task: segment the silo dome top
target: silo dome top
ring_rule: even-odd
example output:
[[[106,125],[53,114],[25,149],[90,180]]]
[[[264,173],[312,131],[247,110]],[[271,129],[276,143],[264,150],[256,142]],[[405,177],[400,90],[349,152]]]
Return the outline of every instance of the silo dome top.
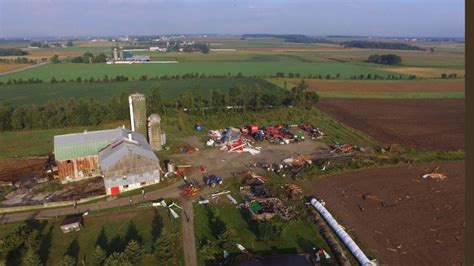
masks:
[[[161,121],[161,119],[159,115],[155,113],[156,114],[151,114],[148,119],[148,121],[153,122],[160,123]]]

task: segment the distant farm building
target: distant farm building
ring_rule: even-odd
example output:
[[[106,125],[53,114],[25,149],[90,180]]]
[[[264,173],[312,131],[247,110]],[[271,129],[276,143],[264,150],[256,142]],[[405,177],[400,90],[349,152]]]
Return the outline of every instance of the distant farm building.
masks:
[[[148,56],[133,55],[133,56],[126,58],[126,61],[135,62],[148,62],[150,61],[150,57]]]

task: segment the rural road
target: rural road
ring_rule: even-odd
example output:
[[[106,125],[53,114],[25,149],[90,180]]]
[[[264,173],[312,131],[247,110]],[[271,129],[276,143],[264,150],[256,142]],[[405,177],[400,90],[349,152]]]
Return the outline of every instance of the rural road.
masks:
[[[183,230],[183,247],[185,266],[197,266],[196,246],[194,230],[194,212],[192,202],[192,200],[183,199],[181,204],[183,208],[182,220]]]
[[[23,71],[30,69],[35,68],[48,64],[50,62],[43,62],[41,63],[40,63],[28,66],[23,68],[17,69],[12,70],[4,72],[0,72],[0,77],[12,74]]]
[[[129,196],[124,198],[117,199],[110,201],[103,201],[94,203],[78,205],[76,209],[73,206],[51,209],[38,210],[29,212],[23,212],[4,214],[0,214],[0,223],[20,221],[36,218],[49,218],[89,211],[101,210],[116,207],[130,205],[130,200]],[[161,198],[176,198],[180,196],[178,186],[185,184],[182,182],[177,182],[169,186],[155,191],[146,193],[146,200],[155,200]],[[138,203],[143,201],[142,195],[131,196],[132,200],[132,203]]]

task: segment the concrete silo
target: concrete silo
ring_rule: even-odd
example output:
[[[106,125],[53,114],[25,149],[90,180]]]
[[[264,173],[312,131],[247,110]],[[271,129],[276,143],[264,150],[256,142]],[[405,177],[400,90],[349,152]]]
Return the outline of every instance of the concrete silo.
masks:
[[[125,60],[124,55],[123,47],[119,47],[119,50],[120,60],[123,60],[121,61]]]
[[[137,93],[129,95],[129,108],[130,112],[131,130],[143,134],[143,136],[147,137],[147,127],[146,104],[146,100],[145,95]]]
[[[157,114],[151,114],[148,118],[148,131],[149,143],[152,149],[152,150],[157,151],[162,150],[162,146],[166,143],[166,136],[164,132],[161,127],[161,119],[159,115]]]
[[[114,48],[113,51],[113,60],[116,61],[118,60],[118,52],[117,48]]]

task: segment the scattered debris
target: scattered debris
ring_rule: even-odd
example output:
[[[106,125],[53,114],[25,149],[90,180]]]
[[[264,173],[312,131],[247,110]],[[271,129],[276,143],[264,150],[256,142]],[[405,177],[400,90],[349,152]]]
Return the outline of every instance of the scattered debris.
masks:
[[[251,214],[252,219],[260,220],[263,219],[272,219],[275,215],[279,215],[282,219],[289,220],[295,217],[296,213],[293,207],[285,206],[281,200],[273,197],[274,198],[257,199],[250,202],[247,207],[248,207]]]
[[[198,203],[202,205],[203,204],[209,204],[209,200],[207,199],[203,200],[199,200]]]
[[[218,196],[230,193],[230,191],[228,190],[224,191],[223,191],[211,194],[211,197],[214,198],[218,197]]]
[[[425,170],[425,174],[422,174],[422,178],[427,179],[427,178],[432,179],[443,180],[447,178],[447,176],[443,173],[439,173],[439,167],[434,168],[431,172],[427,173],[426,172],[430,171],[427,169]]]
[[[233,195],[228,194],[225,196],[230,200],[232,204],[236,205],[239,203],[235,200],[236,199],[231,196]]]

